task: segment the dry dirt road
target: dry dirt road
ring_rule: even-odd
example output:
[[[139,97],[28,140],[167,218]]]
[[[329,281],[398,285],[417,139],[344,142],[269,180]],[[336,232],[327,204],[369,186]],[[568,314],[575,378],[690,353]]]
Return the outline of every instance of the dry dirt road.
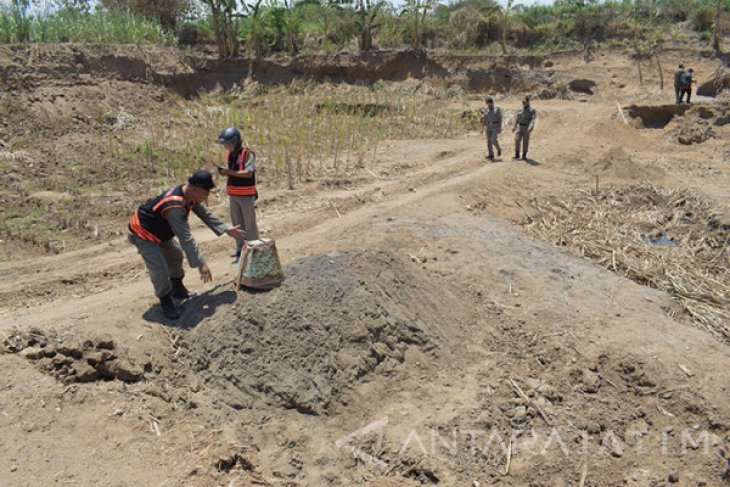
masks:
[[[593,187],[598,173],[602,184],[652,182],[657,185],[694,189],[722,208],[730,201],[727,132],[702,144],[678,145],[671,129],[641,129],[620,119],[615,102],[647,98],[648,93],[620,91],[614,77],[628,75],[622,59],[607,58],[588,69],[577,62],[561,69],[598,80],[598,95],[571,100],[535,101],[539,116],[528,163],[509,160],[512,144],[509,132],[504,132],[505,155],[493,164],[484,159],[484,140],[474,133],[455,140],[390,143],[368,171],[369,176],[335,191],[310,186],[280,199],[263,196],[258,220],[276,240],[289,279],[271,293],[234,292],[228,242],[196,229],[216,278],[212,285],[199,284],[193,271],[186,281],[201,295],[185,304],[186,313],[176,324],[163,320],[137,255],[123,240],[59,256],[2,265],[0,334],[25,352],[0,354],[1,485],[432,485],[587,486],[722,485],[730,474],[730,348],[682,316],[672,318],[673,300],[667,293],[639,285],[530,235],[519,225],[531,197]],[[114,380],[102,380],[87,365],[101,362]],[[86,374],[87,383],[57,379],[68,373]],[[36,358],[40,344],[55,350],[55,357]],[[518,97],[499,101],[504,108],[518,107]],[[625,155],[605,157],[619,146]]]

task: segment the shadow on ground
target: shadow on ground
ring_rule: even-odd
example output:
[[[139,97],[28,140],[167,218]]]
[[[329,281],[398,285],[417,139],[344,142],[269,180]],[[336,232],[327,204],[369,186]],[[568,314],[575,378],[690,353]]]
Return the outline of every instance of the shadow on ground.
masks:
[[[145,312],[142,317],[147,321],[161,324],[166,326],[183,329],[190,329],[195,327],[202,321],[213,316],[220,305],[233,304],[236,300],[238,295],[233,289],[220,290],[224,286],[229,286],[230,284],[223,284],[186,300],[182,303],[176,303],[184,310],[182,316],[177,320],[171,320],[165,317],[159,304],[154,305]]]

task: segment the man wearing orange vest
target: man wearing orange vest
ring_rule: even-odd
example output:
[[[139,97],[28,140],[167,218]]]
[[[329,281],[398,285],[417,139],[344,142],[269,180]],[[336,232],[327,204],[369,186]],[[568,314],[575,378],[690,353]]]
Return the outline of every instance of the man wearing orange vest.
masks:
[[[226,190],[230,198],[229,206],[232,223],[245,229],[247,240],[257,240],[259,236],[254,209],[254,203],[258,196],[256,185],[255,164],[255,154],[247,147],[243,147],[241,132],[235,127],[231,126],[224,129],[219,136],[219,142],[226,150],[226,167],[218,167],[218,173],[228,177]],[[240,256],[244,242],[239,240],[235,252],[230,256],[238,260]]]
[[[199,170],[189,177],[187,183],[175,186],[143,204],[135,212],[129,224],[129,242],[136,246],[145,263],[156,294],[160,301],[163,313],[169,319],[178,319],[182,313],[171,298],[185,299],[191,296],[183,283],[183,250],[191,267],[198,269],[203,282],[210,282],[212,278],[211,270],[205,262],[190,229],[188,217],[191,210],[218,236],[224,233],[237,240],[243,241],[247,235],[238,225],[233,226],[223,222],[205,206],[209,193],[215,186],[210,171]],[[179,245],[174,239],[175,235],[179,239]]]

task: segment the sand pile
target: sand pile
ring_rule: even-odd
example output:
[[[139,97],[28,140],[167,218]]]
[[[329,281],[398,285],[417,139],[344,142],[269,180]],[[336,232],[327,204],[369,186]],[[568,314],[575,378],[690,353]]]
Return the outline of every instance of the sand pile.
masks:
[[[662,169],[635,162],[621,147],[616,147],[606,151],[595,163],[588,165],[588,172],[611,178],[619,179],[642,180],[654,180],[662,177],[666,174]]]
[[[440,341],[438,335],[458,309],[468,309],[453,293],[438,288],[418,265],[385,252],[354,253],[348,252],[316,256],[296,262],[286,270],[287,280],[282,287],[267,293],[240,296],[237,304],[200,325],[188,334],[185,355],[192,367],[203,376],[208,384],[226,392],[226,401],[236,409],[251,407],[261,401],[282,408],[295,409],[304,414],[328,415],[340,404],[346,404],[348,388],[373,373],[387,375],[404,362],[407,348],[416,347],[431,353]]]

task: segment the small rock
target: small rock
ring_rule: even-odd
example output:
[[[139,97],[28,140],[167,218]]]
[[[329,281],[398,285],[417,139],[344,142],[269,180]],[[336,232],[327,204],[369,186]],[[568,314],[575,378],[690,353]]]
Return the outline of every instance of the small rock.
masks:
[[[590,393],[597,393],[601,385],[600,378],[596,373],[589,370],[585,370],[582,377],[583,391]]]
[[[101,349],[114,350],[115,346],[113,338],[109,335],[103,335],[97,338],[96,343],[96,348]]]
[[[367,327],[362,324],[356,324],[349,334],[348,338],[352,342],[362,342],[366,340],[370,334]]]
[[[75,381],[86,383],[87,382],[93,382],[99,380],[101,376],[97,370],[93,367],[87,363],[83,362],[78,362],[74,364],[73,368],[75,371]]]
[[[590,434],[595,434],[600,433],[601,429],[600,425],[596,422],[589,422],[586,429]]]
[[[385,328],[386,324],[383,320],[373,320],[365,322],[365,326],[369,331],[370,333],[374,334],[378,334]]]
[[[59,345],[56,350],[60,354],[64,355],[67,357],[71,357],[75,359],[81,359],[83,355],[83,351],[80,345],[72,344],[65,344],[63,345]]]
[[[96,367],[102,377],[110,379],[116,378],[125,382],[138,382],[142,378],[144,373],[142,369],[124,360],[113,360],[115,361],[103,362]]]
[[[677,472],[673,472],[668,475],[668,482],[671,483],[677,483],[679,480],[679,475]]]
[[[44,357],[44,349],[37,347],[31,347],[23,349],[19,353],[20,355],[29,360],[37,360]]]
[[[376,342],[371,348],[371,354],[378,359],[382,360],[389,355],[389,349],[386,344],[380,342]]]
[[[57,369],[63,367],[63,366],[67,366],[73,363],[73,359],[69,357],[63,355],[59,355],[51,359],[51,362],[53,366]]]
[[[512,421],[518,422],[524,419],[527,413],[527,408],[524,406],[519,406],[514,409],[514,411],[512,417]]]
[[[38,365],[40,369],[40,370],[48,372],[54,370],[53,362],[51,358],[46,357],[38,360]]]
[[[114,354],[106,350],[101,351],[86,353],[86,359],[88,363],[93,366],[96,366],[101,363],[108,361],[113,360],[117,357]]]

